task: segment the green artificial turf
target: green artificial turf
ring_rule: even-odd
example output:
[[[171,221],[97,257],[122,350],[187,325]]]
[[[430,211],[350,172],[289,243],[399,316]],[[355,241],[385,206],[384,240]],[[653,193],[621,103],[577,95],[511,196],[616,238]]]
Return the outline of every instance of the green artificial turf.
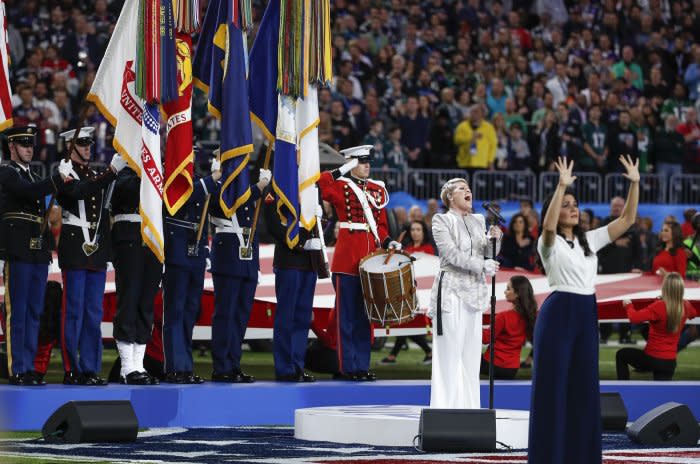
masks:
[[[422,365],[424,353],[410,341],[410,349],[400,351],[396,364],[388,365],[379,364],[380,360],[387,356],[390,350],[389,345],[394,342],[391,336],[386,347],[372,352],[371,367],[376,373],[379,379],[430,379],[431,365]],[[242,360],[242,369],[260,380],[274,380],[274,374],[272,352],[252,352],[245,344]],[[700,380],[700,345],[695,345],[687,348],[679,353],[674,380]],[[621,346],[600,345],[600,380],[615,380],[615,353]],[[212,370],[211,357],[208,351],[200,352],[199,348],[193,351],[195,366],[195,372],[206,379],[210,378]],[[46,380],[50,383],[61,383],[63,376],[60,353],[54,350]],[[113,348],[105,348],[103,355],[103,364],[102,375],[106,378],[117,355]],[[637,373],[632,371],[632,380],[651,380],[651,373]],[[520,369],[516,379],[531,379],[531,369]],[[524,347],[521,358],[525,358],[530,351],[530,347]],[[332,378],[326,374],[315,374],[319,380]],[[636,346],[642,349],[641,339]]]

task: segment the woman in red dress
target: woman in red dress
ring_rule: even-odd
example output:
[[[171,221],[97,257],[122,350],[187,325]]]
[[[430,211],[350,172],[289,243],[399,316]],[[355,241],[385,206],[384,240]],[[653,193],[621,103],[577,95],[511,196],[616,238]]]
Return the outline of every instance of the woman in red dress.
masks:
[[[684,251],[681,228],[678,222],[673,221],[664,223],[659,234],[659,249],[652,262],[652,272],[662,276],[669,272],[677,272],[684,278],[686,277],[687,257]]]
[[[624,348],[617,351],[616,356],[616,364],[617,376],[619,380],[630,380],[629,365],[644,371],[652,371],[654,380],[671,380],[675,371],[678,341],[686,321],[697,316],[695,308],[683,299],[684,293],[684,286],[683,279],[679,273],[671,272],[665,274],[662,286],[662,298],[637,312],[629,300],[623,300],[630,323],[636,324],[649,321],[649,334],[647,344],[643,351],[636,348]]]
[[[537,308],[537,303],[534,297],[534,292],[530,282],[525,276],[517,275],[510,278],[505,290],[506,300],[513,305],[513,309],[496,314],[495,322],[492,326],[495,332],[494,375],[496,379],[512,380],[516,376],[520,363],[520,356],[522,348],[526,340],[531,340],[534,327]],[[490,346],[484,354],[481,361],[481,374],[489,375]],[[482,342],[485,344],[490,343],[490,328],[483,328]]]

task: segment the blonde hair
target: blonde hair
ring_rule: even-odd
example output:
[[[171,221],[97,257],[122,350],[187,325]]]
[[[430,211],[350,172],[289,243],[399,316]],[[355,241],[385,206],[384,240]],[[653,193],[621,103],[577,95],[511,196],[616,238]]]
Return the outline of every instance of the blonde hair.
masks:
[[[675,333],[678,329],[681,323],[684,313],[684,284],[683,279],[679,273],[675,272],[670,272],[665,275],[662,285],[662,299],[666,305],[667,319],[666,328],[668,332]]]
[[[469,186],[467,180],[463,178],[452,178],[446,182],[443,186],[441,190],[440,197],[443,203],[447,209],[449,209],[451,200],[450,199],[458,183],[463,183]]]

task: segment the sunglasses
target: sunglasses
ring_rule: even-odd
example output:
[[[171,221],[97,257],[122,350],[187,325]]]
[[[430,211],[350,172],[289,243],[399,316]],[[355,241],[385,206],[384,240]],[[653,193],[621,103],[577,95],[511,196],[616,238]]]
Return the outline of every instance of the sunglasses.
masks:
[[[11,141],[16,144],[20,146],[25,148],[34,146],[34,138],[32,137],[16,137],[11,140]]]
[[[77,146],[84,147],[92,145],[94,142],[91,138],[85,137],[81,138],[78,138],[75,143]]]

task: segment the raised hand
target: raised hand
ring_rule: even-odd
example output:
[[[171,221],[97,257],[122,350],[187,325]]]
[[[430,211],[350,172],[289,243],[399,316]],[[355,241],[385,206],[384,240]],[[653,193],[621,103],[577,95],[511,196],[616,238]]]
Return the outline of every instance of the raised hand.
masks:
[[[559,172],[559,184],[565,187],[571,186],[576,179],[576,176],[573,176],[572,173],[574,164],[573,160],[567,163],[567,159],[560,157],[554,162],[555,169]]]
[[[619,158],[620,163],[625,167],[626,173],[621,174],[632,182],[640,182],[639,164],[639,160],[637,159],[633,161],[630,155],[620,155]]]

